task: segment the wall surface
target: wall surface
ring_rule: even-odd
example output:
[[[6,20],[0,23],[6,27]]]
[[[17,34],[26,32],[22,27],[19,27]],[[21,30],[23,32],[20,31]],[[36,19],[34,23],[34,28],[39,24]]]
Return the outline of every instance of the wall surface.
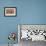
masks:
[[[46,24],[46,0],[23,0],[21,6],[22,4],[21,13],[21,24]]]
[[[46,24],[46,0],[0,0],[0,44],[7,44],[8,43],[8,39],[7,39],[9,32],[16,32],[17,33],[18,32],[17,28],[17,24]],[[4,17],[4,7],[10,7],[8,6],[13,7],[11,6],[16,7],[17,7],[17,16],[15,17]],[[17,40],[16,38],[16,42],[17,44]]]

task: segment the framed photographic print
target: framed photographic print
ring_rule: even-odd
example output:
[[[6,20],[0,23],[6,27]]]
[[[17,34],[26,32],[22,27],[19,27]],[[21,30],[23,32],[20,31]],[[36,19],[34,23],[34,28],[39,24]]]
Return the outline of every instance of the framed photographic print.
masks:
[[[12,17],[16,16],[16,11],[17,13],[16,7],[5,7],[4,10],[4,16],[11,16],[9,17],[14,16]]]

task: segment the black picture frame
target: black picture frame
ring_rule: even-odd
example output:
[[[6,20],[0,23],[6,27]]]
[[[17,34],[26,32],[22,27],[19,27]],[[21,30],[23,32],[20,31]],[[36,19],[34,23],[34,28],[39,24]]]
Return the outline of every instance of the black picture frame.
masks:
[[[7,17],[16,17],[17,15],[17,8],[15,7],[4,7],[4,16]],[[11,9],[11,8],[15,10],[16,12],[13,13],[15,14],[8,15],[10,14],[6,14],[6,9]]]

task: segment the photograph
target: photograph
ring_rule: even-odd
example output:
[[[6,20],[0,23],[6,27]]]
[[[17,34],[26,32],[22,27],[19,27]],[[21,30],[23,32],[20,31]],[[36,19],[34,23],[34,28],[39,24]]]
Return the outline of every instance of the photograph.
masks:
[[[16,7],[5,7],[4,10],[4,16],[16,16]]]

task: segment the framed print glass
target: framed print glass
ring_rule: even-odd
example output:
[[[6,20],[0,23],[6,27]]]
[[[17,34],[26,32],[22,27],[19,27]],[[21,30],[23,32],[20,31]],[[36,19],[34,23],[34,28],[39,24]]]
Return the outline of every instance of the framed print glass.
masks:
[[[16,16],[16,7],[5,7],[4,10],[4,16],[11,16],[9,17],[14,16],[12,17]]]

